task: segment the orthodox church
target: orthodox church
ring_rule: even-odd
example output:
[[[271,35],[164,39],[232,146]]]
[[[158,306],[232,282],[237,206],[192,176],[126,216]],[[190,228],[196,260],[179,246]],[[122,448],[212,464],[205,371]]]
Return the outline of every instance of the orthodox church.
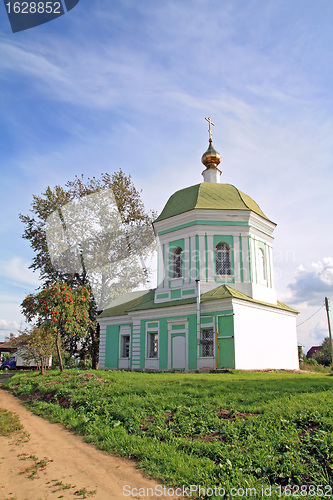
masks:
[[[161,213],[153,224],[158,243],[158,277],[156,289],[133,292],[115,300],[99,315],[100,333],[100,369],[112,369],[167,371],[206,371],[230,368],[241,369],[298,369],[296,322],[297,311],[277,300],[273,272],[273,232],[276,226],[263,212],[253,199],[230,184],[220,184],[220,155],[213,147],[211,121],[209,117],[209,146],[201,160],[204,166],[203,182],[177,191],[170,197]]]

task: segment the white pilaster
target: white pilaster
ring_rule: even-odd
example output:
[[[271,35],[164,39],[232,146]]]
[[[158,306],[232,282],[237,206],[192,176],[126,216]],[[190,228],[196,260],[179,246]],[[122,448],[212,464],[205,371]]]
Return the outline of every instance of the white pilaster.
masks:
[[[250,245],[249,244],[250,249],[250,253],[251,271],[251,275],[252,281],[253,283],[257,283],[256,274],[257,268],[256,263],[256,259],[254,241],[253,239],[250,235],[250,241],[249,239]]]
[[[270,278],[270,287],[274,289],[275,288],[274,275],[273,255],[273,250],[271,246],[268,247],[269,263],[269,267],[268,271]]]
[[[164,246],[164,288],[168,288],[169,280],[169,254],[168,250],[169,246],[170,245],[166,244]]]
[[[191,275],[191,281],[195,281],[197,279],[196,270],[196,261],[197,257],[196,252],[196,236],[192,236],[191,239],[191,271],[190,269]]]
[[[247,236],[243,236],[241,237],[242,243],[242,248],[243,268],[243,278],[245,283],[247,283],[250,281],[249,264],[248,245],[248,243]]]
[[[208,234],[207,239],[207,256],[208,276],[208,281],[214,281],[215,273],[215,261],[214,257],[215,257],[213,242],[213,236]]]
[[[189,283],[190,279],[189,280],[190,272],[189,252],[189,238],[185,238],[184,241],[184,247],[183,258],[185,272],[184,270],[185,277],[184,275],[185,281],[185,283]]]
[[[158,287],[162,287],[165,274],[164,275],[165,269],[163,251],[163,246],[160,241],[161,240],[157,239],[158,265],[157,288]]]
[[[236,236],[233,237],[234,245],[234,252],[233,256],[234,264],[234,270],[235,282],[238,283],[241,281],[240,276],[240,264],[241,266],[240,259],[240,255],[239,238]]]
[[[199,267],[200,265],[199,272],[200,280],[202,281],[206,281],[206,262],[205,256],[206,252],[205,251],[205,236],[203,235],[199,235]]]

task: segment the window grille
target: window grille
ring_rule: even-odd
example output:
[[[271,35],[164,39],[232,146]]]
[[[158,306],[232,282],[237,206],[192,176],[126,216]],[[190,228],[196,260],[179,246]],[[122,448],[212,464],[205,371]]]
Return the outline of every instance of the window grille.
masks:
[[[182,277],[182,260],[183,262],[182,255],[182,249],[179,247],[177,247],[173,250],[172,255],[172,259],[171,265],[172,263],[171,277],[173,278],[177,278]]]
[[[216,247],[216,275],[231,275],[231,266],[230,251],[230,247],[225,243],[218,243]]]
[[[149,334],[149,358],[157,358],[158,356],[158,335],[156,332],[152,332],[150,333]]]
[[[214,346],[213,342],[214,336],[214,331],[211,327],[210,329],[202,329],[201,332],[201,356],[204,357],[212,357],[214,354]]]
[[[123,335],[122,338],[122,358],[129,358],[130,356],[130,336],[128,335]]]

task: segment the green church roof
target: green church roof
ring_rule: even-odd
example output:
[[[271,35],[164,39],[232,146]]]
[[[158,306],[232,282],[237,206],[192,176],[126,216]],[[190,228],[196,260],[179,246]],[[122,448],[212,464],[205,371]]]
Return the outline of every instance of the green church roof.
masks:
[[[238,190],[236,187],[230,184],[224,184],[204,182],[199,184],[182,189],[173,194],[169,199],[161,213],[155,222],[161,221],[188,211],[195,209],[208,209],[231,210],[246,210],[254,212],[267,220],[269,220],[261,210],[257,204],[252,198]]]
[[[196,302],[196,297],[192,297],[184,299],[156,303],[154,302],[155,290],[153,289],[148,291],[134,292],[125,295],[112,302],[109,307],[102,312],[99,316],[99,318],[118,316],[126,314],[132,311],[138,311],[152,309],[156,309],[191,304]],[[221,300],[231,298],[239,299],[295,313],[299,313],[296,310],[280,302],[276,304],[272,304],[255,300],[227,285],[221,285],[201,295],[200,299],[202,303],[217,300]]]

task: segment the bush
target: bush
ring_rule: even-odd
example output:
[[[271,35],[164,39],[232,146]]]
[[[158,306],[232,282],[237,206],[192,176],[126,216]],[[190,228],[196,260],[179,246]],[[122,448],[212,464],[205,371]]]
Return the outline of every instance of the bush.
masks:
[[[90,358],[84,360],[80,359],[78,363],[78,368],[83,369],[91,369],[92,367],[92,362]]]
[[[328,337],[323,340],[321,349],[317,351],[314,355],[312,359],[315,359],[318,363],[323,365],[326,366],[330,366],[332,361],[331,354],[331,350],[330,341]]]
[[[312,365],[317,366],[318,364],[317,360],[314,358],[310,358],[306,360],[306,363]]]
[[[311,358],[302,363],[300,363],[300,370],[313,372],[324,373],[329,373],[330,371],[329,367],[323,365],[316,362],[317,361],[312,359],[314,358]]]

